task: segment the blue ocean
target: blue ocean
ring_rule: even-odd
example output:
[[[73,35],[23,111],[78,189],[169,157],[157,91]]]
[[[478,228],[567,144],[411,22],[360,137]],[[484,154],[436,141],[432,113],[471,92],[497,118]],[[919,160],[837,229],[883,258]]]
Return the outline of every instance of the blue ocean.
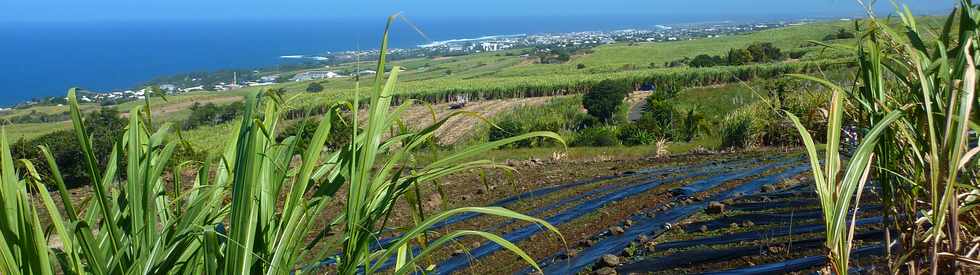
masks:
[[[370,19],[279,21],[191,21],[20,23],[0,23],[0,106],[7,106],[37,97],[63,95],[68,88],[75,86],[97,91],[132,88],[155,77],[186,72],[269,67],[290,61],[279,57],[291,55],[314,55],[331,51],[377,48],[386,18]],[[392,36],[392,47],[412,47],[434,41],[492,35],[650,28],[658,24],[723,20],[723,18],[656,18],[640,16],[605,16],[599,17],[527,17],[408,19],[426,35],[420,35],[405,22],[396,22]]]

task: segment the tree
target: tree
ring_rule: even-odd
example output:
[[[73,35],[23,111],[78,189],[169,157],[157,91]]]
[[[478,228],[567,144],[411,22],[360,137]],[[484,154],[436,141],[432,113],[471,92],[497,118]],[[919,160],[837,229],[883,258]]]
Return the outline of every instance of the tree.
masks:
[[[706,54],[702,54],[697,56],[690,62],[690,66],[698,68],[705,67],[709,67],[718,66],[723,64],[722,58],[718,56],[711,56]]]
[[[747,49],[752,56],[752,61],[759,63],[764,63],[783,59],[783,55],[780,49],[774,46],[772,43],[767,42],[765,43],[755,43],[749,46]]]
[[[631,89],[625,83],[609,80],[604,80],[597,85],[590,91],[583,96],[583,106],[588,112],[588,114],[607,122],[612,118],[620,106],[622,105],[627,94]]]
[[[848,39],[855,38],[855,37],[854,33],[848,31],[842,28],[843,29],[839,29],[837,33],[831,34],[829,34],[823,38],[824,41],[828,41],[842,39]]]
[[[323,91],[324,89],[324,87],[318,82],[312,82],[307,86],[306,91],[312,93],[318,93]]]
[[[751,63],[753,59],[752,53],[745,49],[731,49],[728,54],[728,64],[733,66],[744,65]]]

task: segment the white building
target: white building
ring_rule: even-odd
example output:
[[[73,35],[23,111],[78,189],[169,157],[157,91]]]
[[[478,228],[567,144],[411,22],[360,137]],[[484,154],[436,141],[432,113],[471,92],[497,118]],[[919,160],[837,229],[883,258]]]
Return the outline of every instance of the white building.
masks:
[[[291,79],[294,81],[304,81],[322,79],[327,79],[341,77],[341,75],[331,71],[309,71],[303,72],[298,74]]]
[[[500,50],[501,46],[499,43],[493,43],[483,42],[485,43],[481,43],[480,45],[483,51],[487,52],[491,52]]]
[[[172,92],[177,90],[178,89],[176,85],[170,84],[161,84],[163,85],[159,85],[159,87],[160,89],[168,92]]]

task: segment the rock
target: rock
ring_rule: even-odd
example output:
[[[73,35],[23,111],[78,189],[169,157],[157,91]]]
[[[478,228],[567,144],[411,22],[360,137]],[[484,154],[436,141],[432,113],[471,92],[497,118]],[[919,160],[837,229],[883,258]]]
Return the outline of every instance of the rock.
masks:
[[[761,199],[762,202],[769,202],[773,200],[770,197],[766,196],[762,196]]]
[[[656,248],[656,244],[652,241],[651,241],[644,244],[644,248],[646,249],[648,253],[652,253],[655,252]]]
[[[721,214],[721,213],[725,212],[725,204],[723,204],[719,202],[710,202],[708,206],[705,211],[708,214]]]
[[[576,256],[577,256],[578,251],[574,249],[570,249],[570,250],[559,253],[558,258],[562,260],[564,260],[572,258]]]
[[[455,250],[452,254],[452,257],[456,257],[461,256],[465,254],[465,251],[458,249],[459,250]]]
[[[474,249],[482,246],[482,243],[477,241],[473,241],[475,242],[471,243],[471,247]]]
[[[630,227],[632,226],[634,222],[630,219],[627,219],[624,223],[624,224],[626,227]]]
[[[735,229],[739,228],[739,224],[737,223],[731,223],[730,226],[730,228]]]
[[[625,231],[622,227],[618,226],[614,226],[610,228],[609,227],[609,232],[613,235],[621,235],[625,233]]]
[[[471,196],[469,195],[461,195],[460,198],[461,201],[469,201],[471,198]]]
[[[601,257],[600,262],[601,265],[607,267],[615,267],[620,265],[620,259],[618,256],[610,254],[606,254]]]
[[[642,234],[638,236],[637,241],[639,241],[641,243],[646,243],[650,241],[650,240],[649,236],[645,235],[646,234]]]
[[[617,275],[617,273],[615,269],[608,267],[604,267],[595,271],[594,274],[599,275]]]
[[[591,239],[586,239],[578,242],[578,246],[584,248],[591,247],[595,245],[595,241]]]
[[[439,193],[434,193],[429,196],[429,197],[426,203],[429,208],[437,208],[441,206],[443,202],[441,197]]]
[[[733,198],[729,198],[724,200],[721,202],[727,205],[730,205],[734,203],[734,199]]]
[[[750,221],[752,220],[747,220],[742,223],[742,227],[751,227],[755,226],[754,222]]]
[[[709,227],[708,229],[707,225],[702,225],[699,229],[700,232],[704,233],[709,231]]]
[[[761,191],[765,193],[775,192],[774,191],[776,190],[776,187],[772,185],[764,185],[761,187]]]
[[[486,194],[486,190],[485,190],[482,188],[478,188],[476,192],[477,195],[482,195]]]

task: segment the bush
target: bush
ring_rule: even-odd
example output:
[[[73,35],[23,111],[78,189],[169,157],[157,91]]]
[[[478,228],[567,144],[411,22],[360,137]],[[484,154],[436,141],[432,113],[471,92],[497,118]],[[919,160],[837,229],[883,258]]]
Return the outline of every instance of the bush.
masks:
[[[89,181],[84,159],[82,153],[78,148],[78,143],[74,130],[66,130],[48,134],[29,140],[22,139],[10,145],[13,159],[26,159],[31,161],[42,175],[50,175],[51,170],[48,166],[46,158],[41,154],[38,146],[43,145],[48,147],[65,180],[66,184],[72,187],[82,186]],[[105,165],[114,146],[113,142],[125,132],[126,120],[120,118],[120,114],[116,109],[104,108],[98,111],[87,114],[84,121],[86,129],[91,137],[93,150],[98,157],[97,162],[101,165]],[[120,162],[125,161],[125,156],[120,156]]]
[[[486,136],[488,140],[494,141],[534,131],[550,131],[560,133],[570,133],[601,123],[594,117],[581,113],[580,108],[581,99],[577,97],[570,97],[566,98],[556,98],[541,106],[526,106],[518,107],[495,117],[493,123],[500,128],[487,127]],[[523,140],[509,146],[513,148],[520,147],[533,147],[554,145],[554,141],[547,139],[536,139]]]
[[[492,127],[489,131],[489,141],[495,141],[500,140],[519,135],[527,133],[528,129],[524,127],[524,125],[514,120],[504,120],[496,123],[497,127]],[[507,148],[521,148],[532,147],[532,142],[528,140],[523,140],[523,141],[507,145]]]
[[[615,114],[624,101],[631,88],[626,85],[622,82],[608,80],[604,80],[594,87],[583,96],[582,103],[583,107],[587,110],[589,114],[598,118],[604,121],[609,121]]]
[[[236,102],[225,106],[218,106],[213,103],[202,104],[196,103],[190,107],[191,115],[182,123],[181,128],[184,130],[189,130],[204,126],[213,126],[229,122],[237,118],[241,113],[244,108],[244,104],[241,102]]]
[[[604,126],[602,127],[592,127],[579,132],[579,133],[571,144],[572,146],[583,147],[604,147],[621,145],[619,138],[619,134],[615,126]]]
[[[630,146],[648,145],[656,142],[656,138],[655,135],[643,129],[635,124],[628,124],[620,129],[619,138],[623,145]]]
[[[301,152],[306,150],[309,143],[312,139],[321,120],[320,118],[305,118],[297,121],[288,126],[277,136],[277,140],[281,141],[290,136],[295,136],[299,139],[297,145]],[[350,143],[353,129],[350,123],[350,116],[340,121],[339,117],[335,117],[331,125],[330,133],[324,146],[334,151]]]
[[[727,149],[742,149],[750,147],[755,144],[755,139],[753,135],[753,123],[752,118],[743,111],[735,111],[724,119],[720,131],[722,142],[721,147]]]
[[[312,93],[318,93],[323,91],[325,89],[324,88],[321,83],[317,82],[312,82],[307,86],[306,91]]]

